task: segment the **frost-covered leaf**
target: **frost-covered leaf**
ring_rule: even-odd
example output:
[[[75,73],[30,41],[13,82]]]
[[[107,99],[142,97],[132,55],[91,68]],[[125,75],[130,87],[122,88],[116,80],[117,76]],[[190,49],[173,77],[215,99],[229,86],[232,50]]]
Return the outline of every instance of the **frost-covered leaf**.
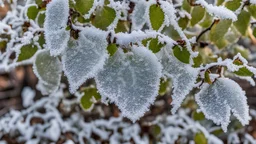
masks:
[[[68,79],[70,86],[70,92],[73,93],[78,89],[78,87],[82,85],[86,80],[95,76],[99,69],[103,67],[105,61],[108,56],[107,52],[107,48],[108,44],[106,39],[107,35],[107,33],[95,28],[92,28],[86,27],[79,33],[79,37],[77,41],[73,40],[68,44],[68,48],[64,51],[62,58],[63,68],[66,75]]]
[[[42,50],[36,54],[36,59],[35,59],[33,67],[35,75],[38,77],[40,85],[44,87],[49,90],[49,93],[53,92],[58,89],[60,82],[62,71],[62,66],[60,60],[56,57],[54,57],[50,56],[50,54],[49,50]]]
[[[191,26],[193,26],[199,22],[204,18],[205,13],[205,9],[200,6],[197,6],[193,8],[191,15],[191,22],[190,20]]]
[[[173,89],[172,100],[172,104],[173,108],[172,109],[172,113],[175,113],[180,106],[183,101],[188,93],[191,91],[194,86],[194,84],[196,81],[197,76],[199,72],[198,73],[198,69],[192,67],[188,64],[185,64],[181,62],[177,59],[173,55],[172,51],[166,47],[159,52],[159,59],[161,59],[161,61],[163,68],[163,74],[172,80],[174,91]]]
[[[28,7],[27,12],[27,17],[30,19],[35,20],[35,18],[36,18],[39,11],[39,10],[36,5],[31,5],[33,6]]]
[[[109,25],[113,22],[116,16],[116,12],[113,8],[106,6],[103,7],[98,9],[97,10],[95,16],[92,21],[92,23],[94,26],[103,30],[106,30]]]
[[[230,19],[228,20],[236,21],[237,19],[237,18],[236,14],[232,11],[223,6],[215,6],[211,4],[209,4],[204,0],[197,0],[196,3],[199,4],[204,7],[209,14],[220,19]]]
[[[142,28],[146,22],[148,17],[147,18],[146,12],[148,8],[148,3],[147,5],[146,1],[142,0],[138,1],[136,1],[134,9],[131,17],[132,23],[132,27],[134,30],[138,30]]]
[[[235,22],[234,23],[235,26],[240,33],[245,36],[247,29],[250,24],[250,13],[244,10],[242,10],[240,14],[238,16],[238,20]]]
[[[20,49],[18,53],[18,57],[17,62],[29,59],[30,58],[35,54],[38,49],[37,46],[36,46],[32,44],[27,44],[29,45],[23,45]]]
[[[123,116],[127,117],[133,121],[139,119],[147,111],[149,107],[154,101],[158,93],[159,86],[161,74],[161,65],[158,61],[155,55],[149,50],[144,47],[133,47],[130,52],[124,53],[120,48],[113,57],[109,58],[105,65],[103,70],[99,72],[96,78],[96,82],[98,90],[102,97],[102,100],[106,101],[108,99],[113,102],[118,106],[121,111]]]
[[[233,114],[239,121],[240,121],[242,125],[248,124],[249,120],[249,114],[248,110],[247,99],[245,95],[245,93],[237,83],[230,79],[226,78],[218,78],[212,85],[206,84],[204,84],[201,90],[195,97],[197,103],[207,119],[211,119],[214,123],[219,124],[221,124],[222,129],[226,132],[227,131],[227,127],[230,122],[231,110]]]
[[[52,0],[47,6],[46,10],[46,14],[44,26],[45,30],[45,37],[47,48],[50,49],[50,53],[55,56],[60,54],[61,53],[62,53],[66,46],[69,38],[69,32],[67,31],[66,30],[68,20],[69,12],[69,5],[68,0]]]
[[[151,26],[153,30],[157,30],[163,25],[165,16],[163,11],[159,5],[158,4],[154,4],[150,6],[149,11],[149,17]]]

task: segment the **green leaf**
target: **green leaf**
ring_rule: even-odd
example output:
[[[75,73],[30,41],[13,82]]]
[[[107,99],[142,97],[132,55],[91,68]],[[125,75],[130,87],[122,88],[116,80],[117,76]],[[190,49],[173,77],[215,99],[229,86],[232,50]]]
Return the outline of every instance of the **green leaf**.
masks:
[[[156,4],[154,4],[150,6],[149,12],[149,16],[151,25],[154,30],[158,30],[162,25],[164,21],[164,17],[165,17],[164,13],[160,6]]]
[[[178,21],[179,26],[183,29],[187,28],[187,26],[189,22],[189,21],[188,17],[185,16],[184,18],[180,18]]]
[[[39,37],[38,42],[41,47],[42,49],[43,47],[43,46],[45,43],[44,33],[43,35],[42,33]]]
[[[158,40],[158,38],[154,38],[150,41],[149,45],[149,49],[154,53],[155,53],[159,52],[164,45],[165,44],[160,43]]]
[[[45,12],[40,12],[42,13],[39,13],[37,20],[38,25],[42,28],[44,27],[45,16]]]
[[[42,4],[43,1],[41,0],[35,0],[35,2],[38,6]]]
[[[94,2],[94,0],[74,0],[76,1],[75,4],[75,8],[79,13],[83,15],[87,14],[92,7]]]
[[[235,26],[240,33],[245,36],[246,32],[247,29],[250,24],[250,13],[245,11],[246,10],[242,10],[240,14],[238,16],[238,20],[235,22],[234,23]]]
[[[253,31],[253,36],[256,37],[256,28],[254,28]]]
[[[203,28],[207,28],[212,24],[213,20],[212,16],[208,13],[207,14],[206,12],[203,20],[200,24]]]
[[[212,134],[217,136],[224,133],[222,129],[220,128],[217,129],[211,132]]]
[[[3,40],[4,41],[0,41],[0,51],[5,51],[7,45],[7,41]]]
[[[152,38],[149,38],[142,40],[142,44],[146,47],[148,43],[148,41],[149,43],[151,39],[152,41]]]
[[[117,33],[122,32],[128,32],[129,31],[130,23],[127,21],[125,21],[119,20],[117,25],[115,29],[116,34]]]
[[[116,16],[116,14],[115,10],[107,6],[102,7],[104,8],[98,9],[97,9],[95,17],[92,19],[92,23],[94,26],[103,30],[106,30],[109,25],[113,22]]]
[[[29,59],[30,58],[35,54],[38,49],[35,45],[31,44],[27,44],[29,45],[25,45],[20,48],[20,53],[18,57],[17,62]]]
[[[249,77],[253,76],[253,73],[246,68],[247,67],[243,67],[241,68],[237,71],[233,72],[237,75],[242,76],[251,76]]]
[[[232,21],[230,20],[220,20],[219,22],[214,24],[210,31],[209,35],[210,39],[212,42],[216,42],[220,39],[224,37],[224,36],[227,32],[229,28],[231,25]]]
[[[212,82],[210,78],[210,73],[207,71],[206,70],[204,77],[206,78],[204,79],[205,81],[206,82],[209,84],[212,84]]]
[[[39,11],[37,7],[38,6],[32,5],[34,6],[30,6],[27,10],[27,17],[30,19],[35,20],[35,18],[36,18]]]
[[[80,16],[75,17],[76,20],[81,23],[89,23],[90,21],[90,19],[85,19],[82,15],[78,15]]]
[[[244,59],[249,59],[250,51],[242,46],[238,45],[234,45],[234,47],[231,47],[234,49],[234,53],[235,55],[239,53],[243,56],[242,57],[246,58]]]
[[[204,134],[201,132],[199,132],[195,134],[194,138],[195,144],[207,144],[208,143],[206,138]]]
[[[179,34],[178,33],[171,24],[170,26],[164,28],[164,30],[163,30],[165,34],[172,38],[173,40],[177,40],[181,39]]]
[[[176,45],[175,47],[174,45],[173,52],[174,56],[179,60],[184,63],[189,64],[190,55],[189,51],[185,48],[179,47],[181,46]]]
[[[249,77],[253,76],[253,73],[246,68],[247,67],[243,67],[241,68],[237,71],[233,72],[237,75],[242,76],[251,76]],[[242,65],[242,62],[238,60],[235,60],[233,63],[236,65]]]
[[[234,0],[226,2],[225,6],[227,6],[225,7],[233,11],[237,10],[240,6],[241,4],[241,0]]]
[[[248,10],[253,17],[256,18],[256,5],[251,5],[247,7],[248,9]]]
[[[215,42],[215,45],[220,49],[221,49],[227,46],[228,44],[228,40],[227,42],[226,38],[222,38],[218,40]]]
[[[118,49],[116,44],[109,44],[107,48],[108,52],[110,55],[111,56],[113,56]]]
[[[187,11],[189,14],[191,11],[191,7],[187,0],[183,0],[183,2],[182,6],[183,10]]]
[[[204,8],[200,6],[197,6],[193,8],[191,16],[192,18],[190,22],[192,27],[193,26],[195,25],[203,19],[205,14],[205,9]]]
[[[201,54],[199,53],[197,57],[193,58],[194,63],[193,67],[200,67],[200,66],[203,62],[203,60]]]
[[[160,84],[159,93],[158,91],[159,95],[163,96],[164,95],[165,95],[168,90],[169,86],[170,85],[168,80],[161,79]]]
[[[87,111],[88,110],[89,110],[93,107],[94,101],[92,100],[99,100],[101,97],[99,93],[98,93],[96,88],[92,87],[87,87],[86,89],[85,87],[84,94],[81,98],[80,100],[80,104],[83,109]]]
[[[199,112],[194,111],[192,114],[193,119],[197,121],[200,121],[205,119],[205,117],[203,113],[201,112],[197,113]]]
[[[217,0],[217,4],[215,5],[219,6],[222,5],[225,0]]]
[[[151,130],[154,136],[156,137],[160,135],[161,133],[161,127],[158,125],[153,125],[152,128],[152,130]]]

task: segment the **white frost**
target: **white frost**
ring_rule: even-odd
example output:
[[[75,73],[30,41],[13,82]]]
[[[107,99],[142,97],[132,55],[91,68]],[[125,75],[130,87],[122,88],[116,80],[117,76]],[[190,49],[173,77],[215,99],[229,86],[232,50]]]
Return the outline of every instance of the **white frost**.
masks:
[[[45,31],[45,35],[46,45],[48,49],[50,49],[51,56],[52,55],[56,56],[62,53],[66,46],[69,38],[69,31],[66,31],[67,24],[68,20],[69,12],[69,5],[68,0],[53,0],[47,5],[46,12],[46,16],[44,26]]]
[[[193,88],[197,78],[197,76],[199,73],[198,69],[192,67],[188,64],[185,64],[181,62],[173,56],[172,51],[166,47],[165,46],[158,54],[160,59],[163,66],[163,75],[167,76],[167,77],[172,79],[173,87],[174,88],[172,96],[172,104],[173,108],[172,109],[172,113],[175,113],[177,110],[181,105],[186,96]]]
[[[195,97],[197,103],[207,119],[211,119],[214,123],[219,124],[221,124],[222,129],[226,132],[227,131],[227,127],[230,122],[231,110],[233,114],[239,121],[240,121],[242,125],[244,125],[248,124],[250,118],[249,116],[249,112],[247,103],[247,99],[245,95],[245,93],[237,83],[230,79],[226,78],[219,78],[211,85],[208,84],[204,84],[201,90]]]
[[[50,56],[50,54],[49,50],[42,50],[38,52],[37,51],[35,62],[34,60],[33,68],[35,75],[38,77],[39,81],[39,85],[40,83],[42,87],[43,86],[49,89],[49,91],[44,94],[47,94],[51,93],[55,91],[59,88],[61,78],[62,70],[62,66],[60,60],[59,61],[58,57],[54,57]]]
[[[237,18],[236,14],[232,11],[223,6],[213,6],[212,4],[208,4],[205,0],[197,0],[196,3],[197,4],[199,4],[204,7],[209,14],[218,18],[223,19],[231,19],[232,21],[236,21],[237,19]]]
[[[149,6],[145,0],[142,0],[138,1],[133,1],[135,2],[135,6],[133,12],[131,16],[132,24],[132,29],[137,30],[143,29],[142,28],[146,22],[148,18],[147,14],[146,13],[146,12],[149,7]]]
[[[35,96],[35,91],[29,87],[24,87],[21,94],[22,98],[22,103],[24,107],[27,107],[33,104],[34,100],[33,100]]]
[[[108,45],[106,38],[107,37],[107,33],[95,28],[89,28],[87,27],[82,30],[79,35],[79,39],[75,42],[74,40],[69,42],[68,46],[64,52],[62,58],[63,68],[66,75],[68,79],[70,86],[70,92],[73,93],[77,90],[79,86],[83,84],[87,79],[92,78],[96,75],[99,70],[99,69],[103,68],[105,61],[108,57],[108,54],[106,49]]]
[[[125,53],[121,50],[117,51],[115,55],[109,59],[106,63],[103,70],[96,76],[96,82],[98,90],[101,95],[103,100],[109,99],[117,105],[121,111],[123,116],[127,117],[133,121],[135,121],[141,117],[147,111],[149,107],[154,101],[158,93],[159,85],[161,74],[161,65],[158,61],[156,56],[149,50],[144,47],[133,47],[131,52]]]

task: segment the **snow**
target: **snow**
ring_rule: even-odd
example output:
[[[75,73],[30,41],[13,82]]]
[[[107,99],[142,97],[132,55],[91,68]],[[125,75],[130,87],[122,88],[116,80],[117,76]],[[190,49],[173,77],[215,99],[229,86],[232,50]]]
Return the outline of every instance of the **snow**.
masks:
[[[129,118],[134,122],[142,116],[147,111],[149,107],[154,101],[158,93],[159,86],[162,68],[155,55],[149,50],[144,47],[137,47],[133,46],[131,50],[133,52],[124,53],[120,48],[113,57],[109,58],[105,65],[103,70],[100,71],[96,77],[96,84],[103,101],[106,101],[107,97],[110,101],[115,103],[121,111],[123,116]]]
[[[25,107],[27,107],[33,104],[34,100],[33,100],[35,96],[35,94],[36,94],[34,90],[29,87],[24,87],[21,94],[22,98],[22,105]]]
[[[108,54],[106,49],[108,45],[107,40],[106,42],[107,34],[107,33],[98,29],[94,28],[89,28],[87,27],[82,30],[79,35],[79,39],[76,41],[74,40],[69,42],[68,46],[64,52],[62,58],[63,68],[64,72],[68,79],[70,86],[70,92],[73,93],[88,79],[94,77],[100,69],[102,69],[106,59],[108,58]]]
[[[193,88],[197,78],[197,76],[199,73],[198,69],[192,67],[188,64],[185,64],[181,62],[173,56],[171,48],[165,47],[158,53],[159,58],[161,61],[163,68],[163,75],[169,78],[171,78],[173,85],[174,91],[173,89],[172,99],[172,103],[171,103],[173,107],[172,109],[172,113],[175,113],[177,110],[181,105],[186,96]]]
[[[69,38],[69,31],[66,31],[67,24],[68,20],[69,12],[69,5],[68,0],[52,0],[48,5],[47,3],[46,12],[46,16],[44,26],[45,31],[45,35],[46,45],[49,50],[50,48],[51,55],[56,56],[62,53],[66,46]]]
[[[230,79],[226,78],[219,78],[211,85],[205,83],[201,89],[201,91],[195,95],[195,98],[197,103],[204,114],[206,118],[211,120],[215,123],[217,124],[221,124],[222,129],[226,132],[227,132],[227,127],[230,122],[231,110],[233,114],[233,115],[240,121],[242,125],[244,125],[248,124],[250,119],[249,114],[248,106],[247,103],[247,99],[245,95],[245,93],[237,83]]]
[[[232,11],[223,6],[213,6],[212,4],[208,4],[205,0],[198,0],[194,3],[199,4],[206,9],[207,12],[211,15],[216,17],[220,19],[231,19],[233,22],[237,20],[237,18],[236,14]]]

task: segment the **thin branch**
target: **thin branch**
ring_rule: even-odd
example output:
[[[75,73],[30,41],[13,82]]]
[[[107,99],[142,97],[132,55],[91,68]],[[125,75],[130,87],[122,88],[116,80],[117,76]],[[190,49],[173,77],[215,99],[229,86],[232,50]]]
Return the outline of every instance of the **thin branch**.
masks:
[[[210,28],[212,28],[216,21],[215,19],[212,24],[207,28],[200,33],[196,39],[196,41],[197,43],[202,36],[204,34],[208,31],[212,29]]]

